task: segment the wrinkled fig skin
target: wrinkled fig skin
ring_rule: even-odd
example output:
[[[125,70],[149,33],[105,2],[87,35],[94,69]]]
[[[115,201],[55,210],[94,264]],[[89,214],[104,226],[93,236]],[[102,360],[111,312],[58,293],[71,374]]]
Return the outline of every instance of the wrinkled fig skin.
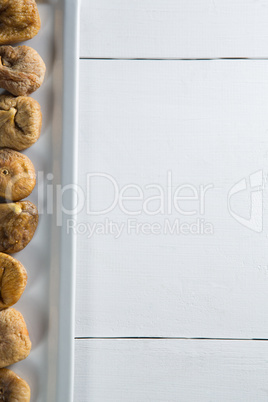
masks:
[[[25,248],[32,238],[38,225],[38,212],[35,205],[28,201],[21,201],[23,202],[0,204],[0,251],[9,254],[18,252]]]
[[[3,367],[0,371],[0,401],[9,402],[30,402],[31,393],[30,388],[26,381],[21,378],[12,371]]]
[[[35,186],[36,182],[36,176],[34,167],[32,163],[28,157],[18,152],[8,148],[3,148],[5,149],[0,149],[0,196],[1,198],[13,201],[18,201],[29,196],[33,190]]]
[[[36,4],[35,0],[0,0],[0,45],[16,43],[28,40],[34,37],[38,32],[41,26],[40,18]]]
[[[25,321],[21,313],[13,308],[8,308],[0,311],[0,369],[25,359],[29,355],[31,348],[31,343]]]
[[[27,96],[29,95],[40,87],[44,79],[46,68],[42,59],[36,51],[30,47],[26,46],[20,46],[16,47],[8,46],[0,46],[0,87],[5,89],[15,96]]]
[[[26,270],[22,264],[17,260],[9,255],[0,252],[0,309],[6,308],[11,306],[15,304],[20,298],[25,289],[27,282],[27,274]]]
[[[32,98],[23,96],[15,97],[7,95],[2,95],[0,98],[0,147],[7,147],[19,151],[29,148],[32,145],[37,141],[40,135],[42,123],[42,115],[40,106],[38,102]]]

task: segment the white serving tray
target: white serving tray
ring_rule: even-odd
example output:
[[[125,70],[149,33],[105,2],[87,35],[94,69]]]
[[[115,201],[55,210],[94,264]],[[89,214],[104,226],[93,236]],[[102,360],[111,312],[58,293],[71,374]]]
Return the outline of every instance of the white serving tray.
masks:
[[[79,0],[47,0],[38,3],[42,26],[38,36],[24,43],[38,51],[46,63],[47,69],[45,81],[39,90],[32,95],[41,105],[43,117],[43,125],[40,138],[37,143],[24,152],[34,163],[38,177],[38,182],[36,188],[28,199],[38,206],[40,217],[38,228],[33,239],[25,249],[13,255],[24,264],[28,273],[28,283],[22,298],[14,307],[24,315],[32,342],[32,351],[27,359],[12,366],[12,369],[29,383],[32,393],[31,402],[73,402],[74,317],[75,257],[75,239],[66,233],[66,220],[74,217],[74,211],[68,214],[62,213],[60,189],[76,182],[77,119],[78,99],[77,95],[78,65],[78,16]],[[75,192],[66,190],[62,200],[65,208],[73,211],[75,204]]]

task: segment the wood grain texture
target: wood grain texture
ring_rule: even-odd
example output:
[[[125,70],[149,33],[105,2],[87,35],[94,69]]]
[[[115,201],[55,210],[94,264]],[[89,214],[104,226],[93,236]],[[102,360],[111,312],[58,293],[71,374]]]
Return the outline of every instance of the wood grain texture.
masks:
[[[268,57],[267,39],[268,35],[268,4],[266,0],[144,0],[127,1],[123,0],[83,0],[81,10],[81,57],[106,58],[207,58],[230,57]]]
[[[267,296],[268,273],[267,222],[267,188],[264,186],[264,224],[262,232],[258,233],[238,223],[230,214],[227,207],[228,192],[236,183],[245,178],[248,187],[232,199],[232,210],[249,220],[251,204],[250,175],[258,170],[267,176],[268,140],[267,106],[268,102],[268,61],[87,61],[81,61],[79,164],[79,187],[87,189],[87,173],[101,172],[113,177],[120,189],[125,185],[134,183],[142,189],[145,200],[157,193],[145,186],[152,183],[161,186],[166,198],[170,189],[174,192],[178,186],[187,183],[199,192],[200,186],[213,185],[206,194],[203,214],[198,201],[192,199],[181,203],[182,212],[166,210],[154,213],[160,205],[157,201],[146,206],[152,213],[145,212],[143,202],[137,199],[123,202],[128,214],[117,204],[111,212],[97,216],[88,215],[85,205],[79,214],[74,230],[78,231],[76,336],[109,337],[145,336],[231,338],[266,338],[268,331]],[[172,223],[176,219],[189,225],[202,218],[213,226],[213,235],[191,234],[152,234],[127,232],[126,226],[117,240],[114,234],[97,232],[91,237],[86,225],[105,224],[107,219],[117,224],[128,225],[128,220],[133,219],[140,223],[156,223],[163,227],[167,218]],[[95,210],[108,207],[114,198],[114,187],[110,180],[95,178],[88,187],[87,199]],[[167,172],[172,172],[172,185],[167,184]],[[138,195],[133,187],[127,195]],[[195,211],[193,215],[186,215],[190,211]]]
[[[76,365],[75,369],[76,383],[74,402],[138,402],[142,401],[159,402],[191,402],[195,401],[202,402],[214,401],[221,402],[266,402],[268,398],[267,378],[268,374],[268,342],[239,341],[171,340],[76,340]]]

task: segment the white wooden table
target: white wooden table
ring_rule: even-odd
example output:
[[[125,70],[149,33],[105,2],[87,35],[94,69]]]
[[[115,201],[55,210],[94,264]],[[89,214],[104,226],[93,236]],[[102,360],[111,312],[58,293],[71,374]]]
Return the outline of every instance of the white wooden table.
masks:
[[[87,193],[87,201],[72,228],[78,235],[77,273],[75,402],[211,402],[268,401],[268,210],[266,181],[268,166],[268,2],[262,0],[82,0],[81,21],[79,168],[79,184]],[[91,211],[104,211],[97,216]]]

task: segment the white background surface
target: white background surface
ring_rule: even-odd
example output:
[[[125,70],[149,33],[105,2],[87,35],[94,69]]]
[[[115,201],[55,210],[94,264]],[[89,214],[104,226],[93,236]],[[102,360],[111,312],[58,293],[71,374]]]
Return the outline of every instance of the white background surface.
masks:
[[[79,167],[79,185],[86,191],[87,173],[100,172],[113,176],[120,188],[133,183],[143,189],[145,199],[154,194],[145,185],[158,184],[168,194],[167,173],[172,173],[172,191],[186,183],[198,189],[203,185],[212,185],[205,198],[205,212],[201,214],[196,201],[186,201],[180,204],[184,211],[198,210],[193,216],[178,213],[175,209],[151,216],[142,211],[138,216],[130,216],[117,206],[106,215],[89,216],[85,206],[79,214],[75,229],[102,223],[107,219],[126,227],[130,218],[145,223],[164,225],[166,219],[190,223],[202,218],[213,226],[212,235],[128,234],[125,229],[117,240],[110,234],[78,234],[77,273],[75,402],[212,401],[268,401],[267,375],[268,365],[267,335],[268,331],[267,299],[268,269],[266,186],[263,190],[263,227],[260,233],[241,225],[231,216],[227,203],[228,192],[238,182],[245,178],[248,188],[233,197],[231,206],[234,213],[249,219],[251,201],[250,176],[259,170],[266,178],[268,157],[268,59],[268,3],[261,0],[153,0],[82,0],[81,24]],[[95,179],[90,188],[90,199],[95,208],[106,208],[114,197],[111,183]],[[256,60],[128,60],[133,59],[175,59],[238,58],[242,57]],[[125,201],[124,205],[133,212],[143,209],[141,200]],[[155,209],[160,205],[151,203],[150,208]]]

